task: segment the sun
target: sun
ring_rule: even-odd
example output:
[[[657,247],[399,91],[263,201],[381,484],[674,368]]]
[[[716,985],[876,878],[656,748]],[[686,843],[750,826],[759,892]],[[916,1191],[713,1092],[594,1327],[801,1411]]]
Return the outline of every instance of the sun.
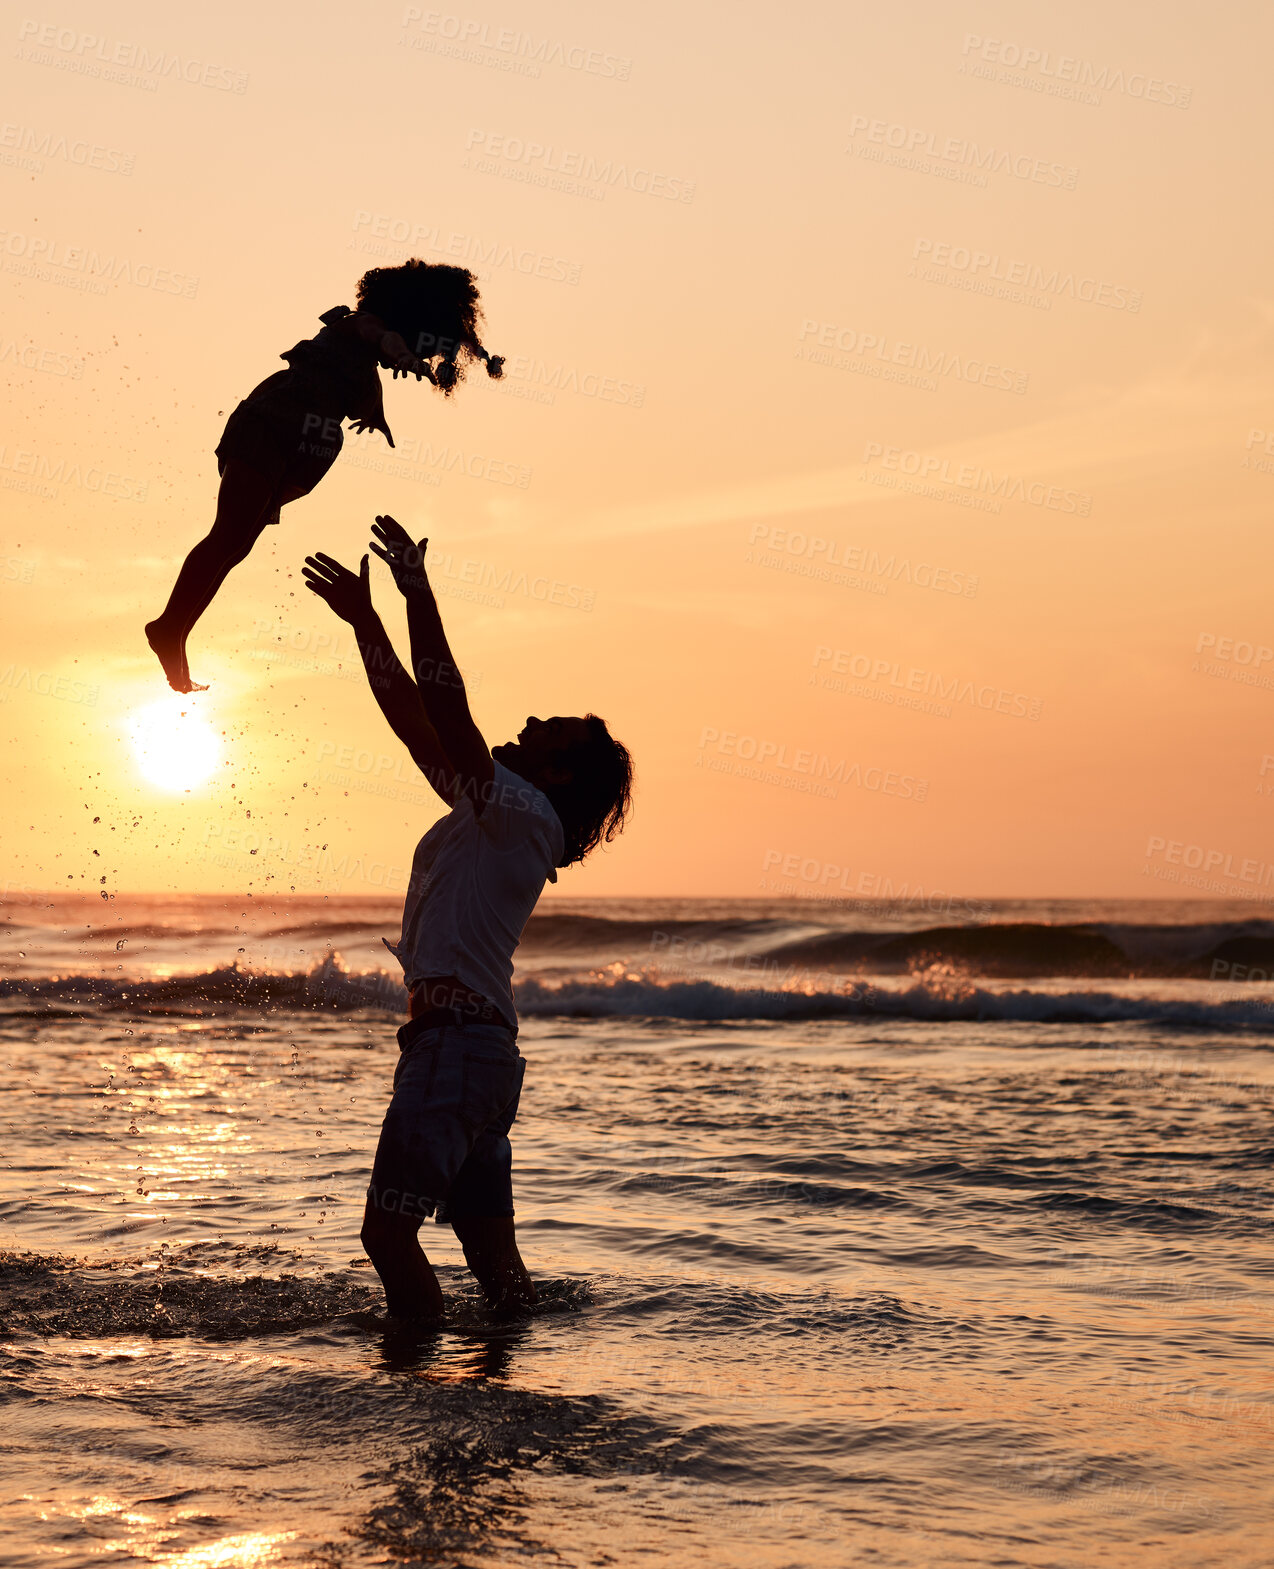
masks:
[[[220,740],[210,724],[195,711],[195,699],[188,695],[175,695],[136,710],[128,718],[128,728],[139,770],[148,781],[169,792],[187,792],[201,784],[210,776],[220,760]]]

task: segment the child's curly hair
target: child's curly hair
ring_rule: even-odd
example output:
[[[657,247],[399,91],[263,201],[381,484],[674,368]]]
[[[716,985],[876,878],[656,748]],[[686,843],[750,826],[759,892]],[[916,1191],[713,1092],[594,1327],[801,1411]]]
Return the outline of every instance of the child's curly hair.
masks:
[[[357,306],[379,317],[389,329],[396,331],[421,359],[439,360],[433,371],[436,384],[447,396],[465,375],[465,360],[484,360],[489,377],[502,376],[504,359],[489,354],[480,341],[478,331],[482,316],[476,278],[468,269],[444,264],[431,264],[415,257],[396,267],[374,268],[365,273],[357,285]]]

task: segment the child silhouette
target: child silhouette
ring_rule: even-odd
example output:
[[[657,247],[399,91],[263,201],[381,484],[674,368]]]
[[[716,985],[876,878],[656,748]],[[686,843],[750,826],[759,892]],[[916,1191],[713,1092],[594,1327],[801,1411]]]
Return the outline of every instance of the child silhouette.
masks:
[[[146,635],[172,688],[182,693],[201,689],[190,679],[185,640],[233,567],[246,558],[266,525],[279,522],[280,507],[309,493],[333,464],[342,446],[341,420],[349,418],[355,431],[379,431],[394,445],[385,417],[378,365],[398,375],[427,379],[447,396],[463,377],[466,359],[482,359],[491,377],[500,377],[504,361],[489,354],[478,339],[481,311],[476,281],[468,269],[411,259],[398,267],[370,269],[357,285],[356,308],[337,307],[322,314],[323,329],[279,356],[289,365],[260,383],[230,415],[216,453],[221,478],[215,520],[207,536],[190,549],[162,615],[145,626]]]

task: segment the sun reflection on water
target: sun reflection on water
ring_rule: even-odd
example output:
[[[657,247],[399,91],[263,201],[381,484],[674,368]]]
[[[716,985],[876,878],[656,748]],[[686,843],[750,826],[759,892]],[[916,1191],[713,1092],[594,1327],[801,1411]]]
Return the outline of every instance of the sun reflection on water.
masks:
[[[217,1569],[221,1566],[231,1566],[235,1569],[248,1569],[276,1562],[282,1546],[296,1537],[296,1532],[251,1532],[226,1537],[217,1542],[179,1552],[156,1561],[160,1569]]]

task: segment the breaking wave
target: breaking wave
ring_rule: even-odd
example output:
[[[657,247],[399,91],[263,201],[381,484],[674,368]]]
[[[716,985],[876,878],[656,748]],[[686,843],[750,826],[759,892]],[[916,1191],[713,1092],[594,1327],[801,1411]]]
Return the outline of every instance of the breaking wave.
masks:
[[[1132,992],[1082,989],[1002,988],[982,984],[940,966],[892,984],[822,975],[820,986],[787,975],[778,983],[766,981],[778,972],[756,971],[734,985],[718,979],[662,973],[654,966],[635,971],[618,962],[605,968],[550,978],[522,977],[515,986],[518,1012],[525,1017],[642,1018],[694,1021],[858,1019],[877,1017],[933,1022],[1148,1023],[1217,1029],[1274,1029],[1274,996],[1253,994],[1217,999],[1218,985],[1205,997],[1191,984]],[[89,1017],[105,1011],[151,1014],[199,1014],[238,1010],[356,1012],[364,1009],[401,1016],[407,1005],[402,982],[382,969],[352,970],[332,954],[304,972],[272,973],[234,964],[196,973],[154,979],[118,980],[85,974],[0,980],[0,1017]]]

